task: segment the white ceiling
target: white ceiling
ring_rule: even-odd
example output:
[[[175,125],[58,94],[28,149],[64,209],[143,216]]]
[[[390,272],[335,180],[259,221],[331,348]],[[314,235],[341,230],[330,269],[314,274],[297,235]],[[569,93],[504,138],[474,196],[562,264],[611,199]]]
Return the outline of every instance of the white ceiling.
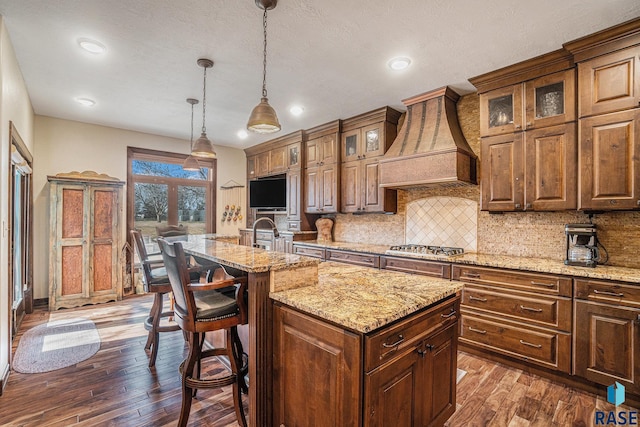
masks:
[[[262,78],[262,11],[250,0],[0,0],[0,14],[4,17],[36,114],[104,125],[186,139],[190,133],[190,107],[185,100],[188,96],[202,99],[202,70],[195,62],[202,56],[216,61],[214,67],[208,71],[206,131],[215,144],[245,148],[275,137],[252,135],[242,142],[235,134],[245,126],[250,112],[260,99]],[[462,94],[474,90],[466,79],[557,49],[565,42],[640,16],[640,0],[393,0],[282,0],[269,14],[267,85],[270,103],[277,111],[283,130],[275,136],[361,113],[386,105],[403,109],[402,99],[448,84]],[[94,38],[107,46],[107,54],[98,57],[84,52],[77,46],[77,38]],[[413,66],[402,72],[393,72],[385,65],[392,56],[411,56]],[[88,109],[73,101],[77,97],[92,97],[98,104]],[[295,118],[287,110],[293,103],[305,106],[305,115]],[[195,138],[201,126],[201,103],[195,110]]]

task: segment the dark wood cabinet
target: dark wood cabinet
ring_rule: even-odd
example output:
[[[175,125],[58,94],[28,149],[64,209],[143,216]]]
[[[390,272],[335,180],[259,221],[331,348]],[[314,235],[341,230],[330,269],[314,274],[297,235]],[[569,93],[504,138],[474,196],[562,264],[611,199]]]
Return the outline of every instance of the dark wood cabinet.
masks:
[[[496,355],[500,355],[567,374],[571,373],[572,307],[572,278],[545,274],[530,273],[470,266],[452,265],[452,279],[465,282],[461,306],[462,320],[459,340],[461,345],[466,348],[476,349]]]
[[[247,180],[249,180],[253,179],[257,177],[256,172],[256,157],[258,156],[253,155],[251,156],[247,156]]]
[[[380,262],[380,256],[378,255],[362,253],[351,251],[332,249],[325,249],[325,260],[330,261],[334,261],[374,268],[379,268]]]
[[[451,278],[451,264],[442,262],[408,258],[389,256],[380,256],[380,268],[414,274],[444,278],[448,279]]]
[[[287,169],[288,165],[287,154],[287,146],[280,146],[273,148],[269,151],[270,164],[269,165],[269,174],[277,174],[284,173]]]
[[[273,377],[274,425],[297,426],[442,426],[455,410],[456,397],[458,298],[450,298],[429,308],[369,334],[353,333],[279,304],[274,305],[274,372]]]
[[[508,211],[523,210],[524,202],[523,133],[510,133],[503,135],[483,138],[481,142],[481,160],[482,168],[480,184],[481,200],[481,209],[492,211]]]
[[[270,175],[271,171],[271,151],[268,151],[257,154],[256,159],[256,177],[262,177]]]
[[[301,208],[302,186],[302,174],[300,168],[287,171],[287,208],[286,212],[287,218],[287,230],[300,231],[300,223],[302,216]]]
[[[580,184],[579,209],[592,210],[627,210],[640,208],[640,108],[625,111],[588,117],[580,120]]]
[[[305,159],[306,165],[305,176],[303,184],[305,197],[304,212],[316,214],[337,213],[340,201],[340,175],[338,141],[341,125],[340,120],[319,126],[308,131],[308,138],[305,144]]]
[[[252,230],[248,229],[240,229],[239,232],[239,240],[238,244],[240,245],[247,246],[252,246]]]
[[[361,378],[362,374],[361,341],[360,335],[347,331],[283,306],[274,305],[273,378],[273,426],[358,426],[361,422]]]
[[[480,99],[480,132],[483,137],[493,136],[513,133],[518,131],[522,131],[523,115],[523,88],[522,83],[497,89],[479,95]]]
[[[599,384],[609,385],[616,381],[622,383],[629,393],[640,393],[640,320],[640,290],[636,285],[594,280],[578,279],[574,282],[576,287],[574,336],[575,344],[574,358],[575,374]]]
[[[325,249],[321,247],[304,245],[293,243],[293,253],[306,256],[317,258],[324,260],[325,258]]]
[[[378,161],[392,144],[397,134],[397,123],[402,113],[388,107],[384,107],[343,121],[340,147],[342,164],[341,179],[341,202],[340,211],[344,213],[387,212],[397,212],[397,190],[379,187],[379,165]]]

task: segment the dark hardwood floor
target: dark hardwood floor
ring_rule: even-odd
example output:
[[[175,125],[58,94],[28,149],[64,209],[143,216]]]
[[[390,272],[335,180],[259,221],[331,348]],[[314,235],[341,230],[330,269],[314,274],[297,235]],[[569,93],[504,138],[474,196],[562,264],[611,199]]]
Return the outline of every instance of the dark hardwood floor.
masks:
[[[102,340],[101,348],[95,356],[74,366],[43,374],[24,374],[12,372],[5,390],[0,399],[0,426],[175,426],[179,412],[181,397],[180,379],[177,369],[185,354],[185,348],[180,331],[162,334],[156,368],[147,368],[148,358],[143,348],[147,336],[142,324],[152,302],[151,296],[134,296],[123,301],[49,313],[41,309],[26,317],[20,332],[14,343],[14,350],[22,334],[30,328],[47,321],[75,317],[88,317],[96,323]],[[486,426],[592,426],[595,408],[609,410],[613,407],[601,397],[575,390],[539,377],[464,353],[459,353],[459,367],[467,372],[458,385],[458,410],[447,423],[447,427]],[[191,409],[190,426],[237,426],[232,404],[231,387],[199,391]],[[221,363],[213,362],[203,368],[213,374],[224,369]]]

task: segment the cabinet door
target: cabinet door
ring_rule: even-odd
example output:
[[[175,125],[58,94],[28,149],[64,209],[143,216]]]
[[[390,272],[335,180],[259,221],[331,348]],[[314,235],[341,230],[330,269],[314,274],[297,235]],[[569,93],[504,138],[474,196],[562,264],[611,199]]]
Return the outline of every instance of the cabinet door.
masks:
[[[421,403],[421,395],[424,386],[422,377],[423,365],[423,359],[419,356],[416,348],[412,348],[401,356],[386,364],[366,374],[364,383],[365,397],[363,423],[364,427],[409,427],[426,425],[421,422],[423,418],[422,414],[425,409]]]
[[[576,300],[575,305],[576,315],[574,337],[575,342],[574,357],[575,374],[602,385],[609,385],[618,380],[631,392],[640,392],[640,310],[598,303]]]
[[[481,180],[481,209],[492,211],[509,211],[522,210],[524,198],[523,143],[523,133],[516,133],[481,139],[481,165],[482,169]]]
[[[287,173],[287,221],[300,221],[301,217],[300,207],[301,193],[302,195],[301,169],[291,170]]]
[[[338,210],[339,195],[338,197],[338,173],[339,163],[322,166],[320,179],[321,179],[319,192],[320,200],[320,212],[325,213],[336,213]]]
[[[392,209],[387,209],[390,205],[394,205],[393,201],[397,195],[397,191],[381,188],[379,185],[379,166],[378,159],[361,160],[362,179],[363,183],[362,188],[362,204],[361,211],[372,212],[395,211],[395,207]]]
[[[361,419],[361,377],[362,373],[360,346],[361,341],[359,336],[281,306],[275,306],[274,311],[273,378],[273,425],[330,427],[341,426],[359,426]]]
[[[578,81],[580,97],[579,102],[579,111],[580,117],[606,113],[638,107],[640,100],[640,46],[635,46],[588,60],[578,64]]]
[[[337,141],[335,135],[332,134],[321,137],[321,142],[320,159],[321,165],[326,165],[337,162],[339,157],[337,147]]]
[[[320,168],[309,168],[305,170],[304,192],[305,196],[305,212],[310,213],[315,213],[319,212],[319,199],[320,197],[318,193],[320,188]]]
[[[305,145],[305,162],[307,168],[320,166],[321,156],[321,148],[322,150],[321,138],[315,138],[307,141]]]
[[[575,73],[575,68],[561,72],[552,74],[530,81],[525,84],[525,129],[530,129],[562,124],[576,120]]]
[[[341,200],[341,212],[346,213],[350,213],[359,211],[361,206],[361,192],[360,165],[360,161],[353,161],[342,164],[341,189],[342,189]]]
[[[269,175],[270,171],[270,152],[268,151],[263,153],[256,155],[256,175],[259,177]]]
[[[256,156],[248,156],[247,159],[247,179],[250,180],[255,178],[256,176]]]
[[[525,132],[525,165],[526,173],[525,210],[547,211],[576,209],[577,189],[577,152],[576,123],[567,124],[532,130]]]
[[[89,276],[89,296],[96,296],[116,291],[118,282],[119,249],[116,244],[119,231],[117,220],[118,216],[118,191],[108,187],[93,187],[89,190],[91,217],[89,232],[89,257],[90,263]]]
[[[344,162],[354,161],[358,159],[360,155],[360,151],[359,153],[361,143],[360,138],[361,133],[359,129],[355,129],[350,131],[342,133],[341,138],[341,150],[342,152],[341,161]]]
[[[287,147],[281,147],[270,150],[270,165],[269,174],[281,173],[287,170],[288,164],[287,151]]]
[[[362,159],[382,156],[385,151],[385,142],[384,127],[383,123],[378,123],[361,128],[361,157]]]
[[[287,165],[288,170],[301,168],[301,143],[293,143],[295,144],[290,144],[286,147]]]
[[[421,425],[428,426],[441,426],[455,412],[456,406],[457,353],[457,323],[445,330],[426,340],[423,344],[424,369],[422,385],[424,389],[421,394],[424,407],[423,421]]]
[[[522,130],[523,116],[523,84],[519,84],[503,88],[480,94],[480,130],[481,136],[490,136],[506,134]]]
[[[621,112],[595,116],[580,120],[579,150],[580,162],[580,192],[578,208],[583,209],[614,210],[640,209],[640,108]]]

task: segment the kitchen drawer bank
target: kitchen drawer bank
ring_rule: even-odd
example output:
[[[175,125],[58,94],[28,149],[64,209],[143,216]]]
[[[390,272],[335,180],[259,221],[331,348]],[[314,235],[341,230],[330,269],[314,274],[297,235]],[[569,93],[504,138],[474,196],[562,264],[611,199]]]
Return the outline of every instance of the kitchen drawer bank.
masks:
[[[454,281],[385,271],[352,265],[325,262],[318,266],[318,285],[271,293],[271,298],[276,301],[274,310],[273,391],[274,425],[342,425],[346,426],[421,425],[442,425],[454,413],[459,307],[459,297],[463,284]]]

